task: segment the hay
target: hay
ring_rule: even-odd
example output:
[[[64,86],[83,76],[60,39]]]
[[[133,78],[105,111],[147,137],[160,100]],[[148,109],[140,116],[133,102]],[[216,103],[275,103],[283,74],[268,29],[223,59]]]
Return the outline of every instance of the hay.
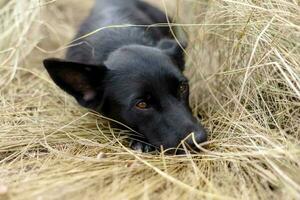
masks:
[[[69,0],[63,1],[14,0],[8,1],[0,0],[0,85],[0,199],[157,199],[300,199],[300,145],[300,6],[298,0],[270,0],[254,1],[244,0],[238,1],[226,0],[208,1],[204,0],[172,1],[176,18],[188,35],[190,46],[187,52],[188,61],[186,74],[191,80],[191,102],[194,114],[203,121],[209,132],[209,146],[199,155],[176,156],[141,154],[131,151],[125,139],[129,131],[111,128],[106,120],[79,107],[74,100],[56,87],[47,75],[40,62],[43,58],[53,56],[62,56],[65,48],[88,9],[92,5],[90,1]],[[169,10],[171,0],[161,5]]]

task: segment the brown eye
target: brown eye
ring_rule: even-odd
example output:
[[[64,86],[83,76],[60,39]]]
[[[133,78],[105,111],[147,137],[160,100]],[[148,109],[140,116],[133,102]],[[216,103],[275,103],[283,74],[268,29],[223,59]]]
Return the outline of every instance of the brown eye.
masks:
[[[136,105],[137,108],[142,109],[147,109],[148,108],[148,104],[146,102],[142,101],[140,103],[139,101]]]
[[[188,84],[186,83],[181,83],[181,85],[179,87],[179,92],[182,93],[186,92],[188,88]]]

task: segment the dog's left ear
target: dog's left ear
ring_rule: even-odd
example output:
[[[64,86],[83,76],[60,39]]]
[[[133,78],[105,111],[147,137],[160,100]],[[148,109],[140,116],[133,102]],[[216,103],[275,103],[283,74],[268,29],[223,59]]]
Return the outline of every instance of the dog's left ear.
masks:
[[[185,61],[184,50],[187,46],[188,45],[184,42],[183,42],[179,45],[177,42],[177,41],[170,39],[163,39],[158,43],[157,47],[160,49],[169,56],[178,67],[181,71],[183,71],[185,66]]]
[[[44,65],[53,81],[62,89],[71,95],[77,100],[79,104],[85,107],[95,110],[101,108],[104,98],[104,79],[108,71],[105,65],[91,65],[87,64],[68,61],[54,58],[53,58],[43,60]]]

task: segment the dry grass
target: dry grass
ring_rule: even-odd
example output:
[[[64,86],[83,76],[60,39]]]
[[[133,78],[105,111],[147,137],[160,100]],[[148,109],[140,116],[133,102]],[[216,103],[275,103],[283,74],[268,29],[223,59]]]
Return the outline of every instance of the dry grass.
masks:
[[[209,145],[200,155],[174,156],[142,154],[131,151],[124,139],[129,131],[113,129],[104,119],[77,106],[74,100],[57,88],[49,78],[41,65],[41,60],[46,57],[61,56],[81,20],[91,5],[91,1],[69,0],[52,1],[24,0],[0,0],[0,138],[0,199],[174,199],[300,199],[300,193],[300,31],[300,5],[298,0],[210,0],[167,1],[162,6],[169,10],[171,5],[177,19],[189,36],[190,46],[187,52],[188,63],[186,72],[192,83],[191,100],[194,114],[202,117],[205,125],[209,131]]]

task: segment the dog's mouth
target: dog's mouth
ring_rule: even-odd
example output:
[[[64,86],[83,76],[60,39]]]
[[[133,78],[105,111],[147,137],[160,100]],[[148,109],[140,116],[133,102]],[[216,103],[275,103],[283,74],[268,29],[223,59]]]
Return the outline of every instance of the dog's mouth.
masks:
[[[164,145],[163,142],[159,142],[147,143],[142,143],[144,144],[137,142],[134,143],[135,145],[131,147],[135,150],[142,152],[146,152],[147,153],[155,150],[162,153],[170,155],[180,155],[187,154],[188,152],[192,154],[196,154],[202,152],[204,148],[207,144],[206,142],[207,140],[207,136],[206,132],[193,132],[178,142],[177,145]]]
[[[159,150],[164,154],[169,155],[184,155],[191,154],[195,155],[200,153],[203,152],[203,149],[206,148],[207,144],[205,143],[201,143],[203,144],[197,144],[196,146],[192,146],[184,144],[182,144],[175,148],[171,148],[163,150]]]
[[[182,140],[180,144],[175,148],[171,148],[164,150],[164,154],[165,153],[169,155],[171,154],[174,155],[179,155],[194,154],[198,154],[202,152],[203,152],[203,150],[207,145],[207,143],[206,142],[198,143],[187,143],[186,141]]]

